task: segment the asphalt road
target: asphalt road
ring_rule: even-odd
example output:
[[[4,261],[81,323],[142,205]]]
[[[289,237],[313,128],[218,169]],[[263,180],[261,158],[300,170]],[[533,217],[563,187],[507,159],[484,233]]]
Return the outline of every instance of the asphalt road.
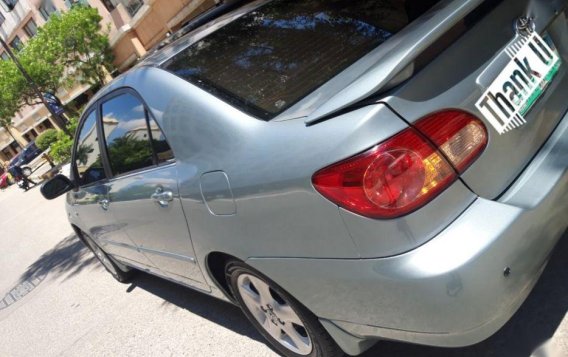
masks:
[[[237,308],[229,304],[140,272],[131,284],[125,285],[115,282],[73,234],[67,223],[62,200],[46,201],[42,199],[37,188],[25,193],[14,187],[0,193],[0,349],[0,356],[269,356],[276,356]],[[364,357],[422,357],[426,356],[455,357],[527,357],[533,355],[539,357],[568,357],[568,233],[557,248],[540,281],[527,301],[509,323],[493,337],[478,345],[461,349],[441,349],[390,342],[382,342],[366,353]]]

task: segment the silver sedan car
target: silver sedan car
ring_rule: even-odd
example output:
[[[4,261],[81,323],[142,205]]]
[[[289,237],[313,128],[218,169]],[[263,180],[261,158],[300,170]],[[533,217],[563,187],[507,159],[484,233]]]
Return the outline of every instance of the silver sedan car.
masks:
[[[287,356],[319,356],[358,355],[381,339],[450,347],[474,344],[493,334],[509,320],[533,288],[555,245],[568,226],[568,24],[565,0],[305,0],[248,1],[196,28],[144,60],[97,93],[80,119],[72,156],[72,177],[59,176],[41,187],[47,199],[65,194],[69,220],[76,232],[118,281],[126,281],[139,269],[239,305],[247,317],[276,350]]]

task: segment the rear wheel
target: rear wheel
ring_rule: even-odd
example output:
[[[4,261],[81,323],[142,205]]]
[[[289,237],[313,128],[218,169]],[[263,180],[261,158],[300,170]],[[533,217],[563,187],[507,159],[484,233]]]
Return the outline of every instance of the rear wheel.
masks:
[[[135,270],[127,267],[117,262],[112,258],[105,252],[89,237],[83,233],[82,235],[82,239],[89,249],[94,253],[96,257],[109,273],[118,281],[122,283],[126,283],[130,281],[135,274]]]
[[[343,356],[344,354],[318,321],[317,317],[308,310],[275,283],[259,272],[241,262],[232,262],[227,267],[227,279],[233,293],[246,316],[265,338],[282,354],[289,357],[307,356],[312,357],[328,357]]]

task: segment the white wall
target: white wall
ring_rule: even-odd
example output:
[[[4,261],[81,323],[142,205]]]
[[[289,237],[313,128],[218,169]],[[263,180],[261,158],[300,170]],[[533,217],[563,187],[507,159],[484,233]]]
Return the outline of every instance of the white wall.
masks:
[[[6,20],[2,25],[0,29],[0,36],[5,40],[11,40],[10,36],[16,28],[24,19],[29,12],[31,7],[28,0],[19,0],[14,9],[10,12],[6,13],[4,10],[0,8],[0,11]]]

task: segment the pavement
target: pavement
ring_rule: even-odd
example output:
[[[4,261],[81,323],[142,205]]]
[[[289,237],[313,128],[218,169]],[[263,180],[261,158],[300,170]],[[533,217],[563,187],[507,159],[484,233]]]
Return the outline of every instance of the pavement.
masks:
[[[47,201],[42,198],[37,187],[26,193],[14,186],[0,192],[0,344],[0,356],[277,356],[250,324],[238,308],[230,304],[140,272],[131,284],[120,284],[111,277],[74,235],[66,219],[63,198]],[[564,235],[541,279],[528,299],[511,321],[493,337],[477,345],[459,349],[443,349],[382,341],[362,356],[367,357],[465,357],[568,357],[568,234]]]

